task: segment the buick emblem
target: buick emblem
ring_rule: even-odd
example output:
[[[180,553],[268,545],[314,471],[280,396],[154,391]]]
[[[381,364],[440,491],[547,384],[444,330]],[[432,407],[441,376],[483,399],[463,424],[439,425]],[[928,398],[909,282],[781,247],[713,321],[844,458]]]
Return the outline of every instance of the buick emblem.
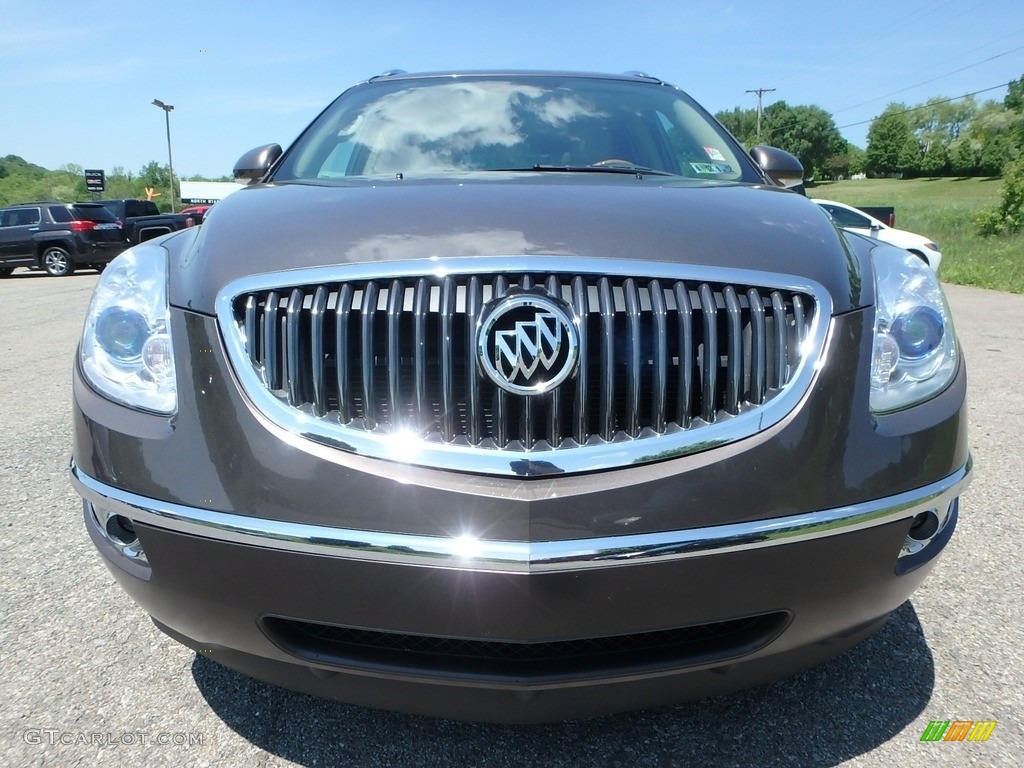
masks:
[[[477,328],[477,351],[482,369],[497,386],[511,393],[521,395],[535,395],[549,392],[575,373],[579,352],[578,330],[568,307],[547,295],[517,292],[498,299],[484,314]]]

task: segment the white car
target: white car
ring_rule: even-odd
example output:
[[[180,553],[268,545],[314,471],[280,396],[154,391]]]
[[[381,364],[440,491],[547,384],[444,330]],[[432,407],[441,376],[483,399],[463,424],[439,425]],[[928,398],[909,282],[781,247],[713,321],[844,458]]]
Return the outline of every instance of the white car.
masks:
[[[933,271],[938,272],[942,254],[937,244],[926,238],[910,232],[891,227],[854,207],[830,200],[817,199],[813,201],[828,212],[837,226],[886,242],[911,252],[927,263]]]

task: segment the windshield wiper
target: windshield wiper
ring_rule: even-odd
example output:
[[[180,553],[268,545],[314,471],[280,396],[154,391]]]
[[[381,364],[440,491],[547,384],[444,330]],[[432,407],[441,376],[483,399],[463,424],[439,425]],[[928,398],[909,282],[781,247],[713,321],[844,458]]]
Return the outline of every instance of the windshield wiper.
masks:
[[[674,174],[638,165],[570,165],[536,164],[529,168],[512,168],[492,169],[498,171],[521,172],[547,172],[584,173],[605,173],[639,175],[676,176]]]

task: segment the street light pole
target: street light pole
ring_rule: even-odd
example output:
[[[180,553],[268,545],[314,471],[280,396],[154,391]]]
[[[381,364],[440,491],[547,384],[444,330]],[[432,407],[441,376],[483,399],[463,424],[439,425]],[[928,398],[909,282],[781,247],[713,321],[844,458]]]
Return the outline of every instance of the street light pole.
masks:
[[[155,98],[151,103],[165,111],[167,140],[169,167],[171,204],[172,212],[176,212],[174,184],[174,179],[169,120],[170,111],[174,109],[173,105],[167,104]]]

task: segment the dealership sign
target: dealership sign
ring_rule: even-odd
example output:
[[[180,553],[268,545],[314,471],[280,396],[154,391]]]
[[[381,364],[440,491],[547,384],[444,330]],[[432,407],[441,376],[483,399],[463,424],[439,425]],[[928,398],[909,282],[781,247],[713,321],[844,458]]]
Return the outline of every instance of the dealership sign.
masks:
[[[105,191],[105,174],[103,170],[92,170],[86,169],[84,172],[86,188],[88,192],[101,192]]]

